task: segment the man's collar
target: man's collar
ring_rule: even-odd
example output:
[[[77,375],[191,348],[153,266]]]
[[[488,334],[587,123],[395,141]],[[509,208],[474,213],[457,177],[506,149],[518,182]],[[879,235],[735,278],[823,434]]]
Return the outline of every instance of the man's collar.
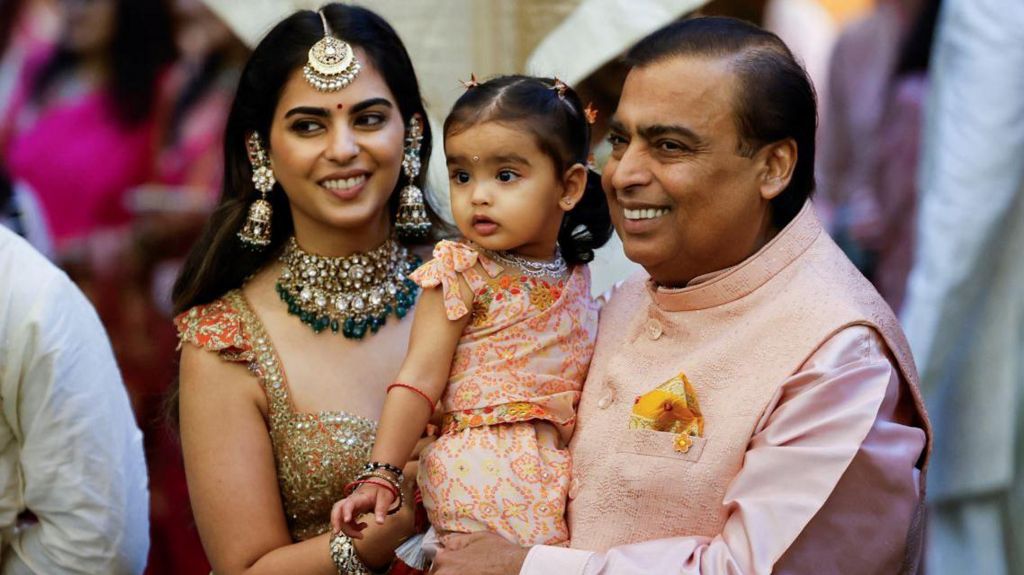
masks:
[[[823,230],[814,210],[812,203],[808,201],[790,223],[756,253],[737,265],[699,276],[682,288],[668,288],[659,286],[648,279],[648,288],[656,304],[667,311],[684,311],[710,308],[736,300],[752,292],[780,272],[806,250]]]

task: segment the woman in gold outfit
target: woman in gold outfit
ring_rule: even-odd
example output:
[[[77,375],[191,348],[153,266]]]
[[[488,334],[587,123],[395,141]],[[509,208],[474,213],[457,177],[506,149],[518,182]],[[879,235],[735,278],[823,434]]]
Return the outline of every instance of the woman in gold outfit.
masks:
[[[318,12],[300,11],[277,24],[255,49],[243,73],[226,128],[224,188],[220,202],[175,286],[176,321],[182,342],[179,401],[181,434],[192,506],[206,553],[217,575],[271,573],[335,574],[386,570],[398,542],[412,533],[414,512],[408,503],[387,525],[370,528],[365,539],[357,542],[329,533],[329,508],[367,461],[383,401],[407,349],[415,287],[405,278],[429,251],[438,222],[420,193],[431,139],[417,81],[406,50],[392,28],[377,15],[362,8],[332,4]]]

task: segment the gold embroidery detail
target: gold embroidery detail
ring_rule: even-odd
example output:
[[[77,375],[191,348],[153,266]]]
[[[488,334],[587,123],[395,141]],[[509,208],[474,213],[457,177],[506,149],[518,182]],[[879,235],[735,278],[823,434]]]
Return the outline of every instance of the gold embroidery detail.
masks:
[[[495,278],[485,278],[483,287],[479,289],[473,302],[471,326],[476,327],[488,324],[491,316],[490,309],[495,301],[502,302],[508,298],[515,298],[523,292],[527,294],[530,305],[542,312],[546,311],[558,301],[565,288],[565,280],[550,282],[541,279],[515,275],[502,275]]]
[[[301,541],[328,531],[330,510],[334,502],[342,498],[344,486],[354,479],[369,458],[376,431],[376,422],[349,413],[324,411],[313,413],[296,412],[291,402],[283,367],[262,324],[247,303],[239,290],[234,290],[199,312],[191,310],[180,322],[181,338],[204,348],[220,352],[222,359],[245,362],[259,380],[268,398],[269,433],[271,438],[282,502],[293,541]],[[213,336],[204,340],[202,334]]]
[[[442,420],[442,433],[455,433],[469,428],[516,422],[536,420],[554,420],[555,418],[543,407],[530,402],[513,402],[505,404],[481,408],[455,411],[445,414]]]

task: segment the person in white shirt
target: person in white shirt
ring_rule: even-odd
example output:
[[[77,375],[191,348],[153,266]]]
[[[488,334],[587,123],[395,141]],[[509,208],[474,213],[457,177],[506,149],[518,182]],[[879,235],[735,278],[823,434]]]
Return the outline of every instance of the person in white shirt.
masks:
[[[140,434],[107,337],[93,308],[69,278],[15,234],[0,225],[0,575],[79,573],[100,574],[142,573],[149,545],[147,477]]]
[[[926,561],[930,575],[969,573],[1001,575],[1024,573],[1024,331],[1024,97],[1024,4],[1018,0],[950,0],[943,2],[936,42],[931,58],[932,89],[929,96],[919,176],[918,249],[909,280],[902,318],[921,376],[921,385],[934,426],[935,439],[929,476],[928,550]]]

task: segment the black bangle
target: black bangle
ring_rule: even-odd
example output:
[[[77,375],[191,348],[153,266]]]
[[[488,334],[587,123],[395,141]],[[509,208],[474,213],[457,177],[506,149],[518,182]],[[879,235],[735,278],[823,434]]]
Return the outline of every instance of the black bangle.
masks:
[[[380,470],[391,473],[395,476],[396,480],[400,483],[404,480],[404,471],[395,466],[385,462],[370,461],[365,464],[363,469],[363,473],[371,473]]]

